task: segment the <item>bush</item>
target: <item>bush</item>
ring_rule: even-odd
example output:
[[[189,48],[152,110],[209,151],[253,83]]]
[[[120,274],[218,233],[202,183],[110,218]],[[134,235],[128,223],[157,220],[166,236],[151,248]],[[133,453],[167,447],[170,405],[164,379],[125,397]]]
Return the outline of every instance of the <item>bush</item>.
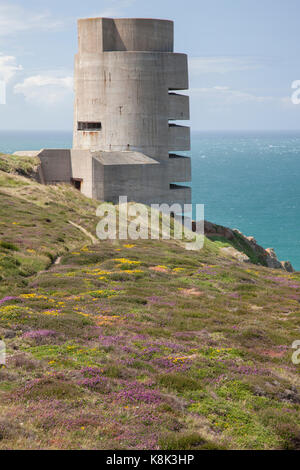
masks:
[[[50,379],[43,379],[37,380],[30,384],[20,391],[20,398],[24,398],[25,400],[50,399],[64,400],[65,399],[74,399],[78,398],[79,394],[78,387],[74,386],[74,384],[57,379]]]
[[[182,375],[178,373],[175,373],[171,374],[161,375],[159,378],[159,383],[169,389],[172,389],[181,392],[185,390],[194,390],[199,388],[200,384],[195,380],[185,375]]]
[[[15,437],[20,437],[21,434],[22,436],[22,430],[20,426],[8,420],[3,419],[5,418],[0,418],[0,441],[7,439],[11,439]]]
[[[169,433],[160,437],[159,444],[160,450],[173,450],[171,451],[180,450],[224,450],[219,446],[207,441],[197,433]]]
[[[7,250],[16,251],[20,251],[18,247],[12,243],[5,241],[0,241],[0,247],[5,249]]]

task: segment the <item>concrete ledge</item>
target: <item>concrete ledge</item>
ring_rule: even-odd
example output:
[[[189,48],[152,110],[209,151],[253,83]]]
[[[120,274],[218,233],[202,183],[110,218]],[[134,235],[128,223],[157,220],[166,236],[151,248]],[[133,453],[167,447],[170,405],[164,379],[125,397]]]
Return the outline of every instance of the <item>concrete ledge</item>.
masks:
[[[167,74],[167,85],[169,90],[186,90],[189,88],[188,69],[188,59],[186,54],[175,53],[171,54],[165,54],[164,63],[164,68]]]
[[[170,154],[169,159],[168,169],[169,181],[172,182],[191,182],[191,159],[188,157],[181,156],[174,154]]]
[[[168,104],[169,106],[168,115],[170,120],[189,120],[190,118],[190,113],[189,96],[177,94],[175,93],[169,93],[169,100]]]
[[[186,186],[181,186],[172,184],[171,186],[170,184],[169,198],[170,198],[168,203],[171,204],[177,203],[182,205],[185,204],[191,204],[191,194],[192,196],[191,188]]]
[[[169,125],[169,141],[168,139],[169,145],[169,151],[189,151],[191,147],[190,138],[190,128],[185,126],[179,126],[174,124],[170,124],[172,125]]]

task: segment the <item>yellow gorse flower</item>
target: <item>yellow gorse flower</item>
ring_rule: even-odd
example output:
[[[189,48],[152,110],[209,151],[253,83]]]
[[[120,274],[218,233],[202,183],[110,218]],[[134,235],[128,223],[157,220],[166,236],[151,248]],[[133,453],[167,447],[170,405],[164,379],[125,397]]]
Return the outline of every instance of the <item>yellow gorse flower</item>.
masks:
[[[50,302],[54,302],[54,300],[53,299],[49,299],[47,296],[43,295],[38,295],[33,293],[31,294],[22,294],[20,297],[20,298],[25,299],[42,300],[46,300]]]
[[[136,269],[134,270],[126,270],[122,271],[123,273],[132,274],[139,273],[143,273],[143,271],[141,270]]]
[[[60,315],[60,311],[56,310],[48,310],[41,313],[44,315],[54,316],[56,317]]]
[[[136,265],[140,265],[142,263],[138,261],[129,260],[125,258],[118,258],[113,260],[115,261],[122,264]]]

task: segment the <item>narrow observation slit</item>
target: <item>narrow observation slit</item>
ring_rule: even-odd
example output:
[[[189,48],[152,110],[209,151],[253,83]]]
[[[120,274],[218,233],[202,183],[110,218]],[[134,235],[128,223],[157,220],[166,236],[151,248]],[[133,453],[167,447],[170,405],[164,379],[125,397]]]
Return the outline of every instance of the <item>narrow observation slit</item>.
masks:
[[[78,131],[101,131],[102,129],[102,123],[100,122],[78,122]]]

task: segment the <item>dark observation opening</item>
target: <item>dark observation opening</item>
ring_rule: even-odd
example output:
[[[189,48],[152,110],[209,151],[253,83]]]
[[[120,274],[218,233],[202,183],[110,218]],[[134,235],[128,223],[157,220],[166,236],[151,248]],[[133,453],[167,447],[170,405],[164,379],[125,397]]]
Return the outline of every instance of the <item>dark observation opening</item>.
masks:
[[[100,131],[102,130],[102,126],[101,122],[78,122],[78,131]]]
[[[71,184],[79,191],[81,191],[81,187],[83,182],[83,180],[78,178],[72,178],[71,180]]]

